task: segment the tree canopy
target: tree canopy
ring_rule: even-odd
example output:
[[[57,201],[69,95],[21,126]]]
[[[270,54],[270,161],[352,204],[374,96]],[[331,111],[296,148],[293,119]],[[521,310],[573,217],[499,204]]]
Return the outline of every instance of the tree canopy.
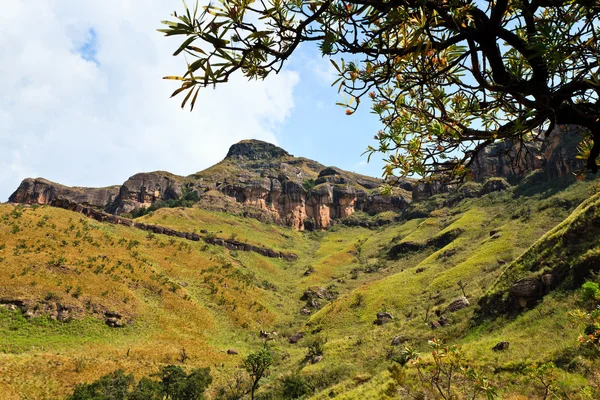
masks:
[[[164,21],[166,36],[182,35],[185,39],[174,55],[187,54],[187,67],[183,75],[164,77],[181,81],[181,86],[172,95],[184,94],[183,107],[187,104],[193,109],[199,89],[226,82],[237,72],[251,79],[263,79],[279,70],[302,42],[315,42],[324,56],[330,59],[339,75],[333,84],[344,94],[346,113],[352,115],[363,99],[368,98],[383,127],[375,136],[376,144],[367,151],[387,153],[385,175],[398,174],[450,179],[464,176],[478,151],[496,141],[507,140],[523,144],[538,138],[557,125],[572,124],[585,128],[589,135],[583,146],[589,171],[597,172],[596,159],[600,152],[600,89],[598,36],[600,32],[600,2],[592,0],[221,0],[215,4],[174,14],[174,21]]]

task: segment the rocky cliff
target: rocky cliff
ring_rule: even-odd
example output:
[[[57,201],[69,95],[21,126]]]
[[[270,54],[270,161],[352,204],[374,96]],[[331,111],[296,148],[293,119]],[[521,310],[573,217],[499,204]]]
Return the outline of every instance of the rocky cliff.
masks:
[[[475,158],[470,168],[473,181],[482,183],[491,178],[504,178],[513,183],[517,182],[533,171],[542,170],[548,180],[576,173],[584,168],[584,161],[576,158],[578,153],[577,148],[583,137],[583,133],[578,126],[557,126],[545,137],[531,143],[521,144],[509,140],[495,143],[481,150]],[[412,197],[414,201],[425,199],[433,195],[452,191],[454,187],[438,183],[419,183],[414,186]]]
[[[155,205],[160,201],[174,204],[183,199],[193,200],[201,207],[230,210],[234,207],[249,215],[267,217],[274,222],[293,227],[298,230],[327,228],[339,220],[359,211],[375,214],[386,211],[401,211],[410,203],[413,180],[401,180],[391,196],[383,196],[381,192],[382,180],[353,173],[336,168],[328,167],[309,159],[293,156],[277,146],[257,140],[245,140],[232,146],[223,161],[203,171],[184,177],[161,171],[137,174],[128,179],[123,185],[100,189],[70,188],[42,179],[26,179],[8,201],[18,203],[48,204],[57,198],[76,202],[118,215],[126,214]],[[224,201],[213,201],[220,198]]]
[[[57,198],[67,198],[80,204],[97,208],[104,208],[115,200],[119,192],[119,186],[114,186],[101,188],[68,187],[47,180],[42,178],[29,178],[22,181],[19,187],[9,198],[9,202],[17,203],[36,204],[48,204]]]

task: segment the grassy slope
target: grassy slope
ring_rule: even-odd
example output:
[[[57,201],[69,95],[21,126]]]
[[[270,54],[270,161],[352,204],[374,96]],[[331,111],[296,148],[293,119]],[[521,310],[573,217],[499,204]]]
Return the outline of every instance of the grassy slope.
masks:
[[[474,327],[470,324],[474,306],[450,315],[452,325],[433,332],[425,323],[426,310],[442,309],[461,293],[457,281],[462,280],[472,304],[502,278],[504,270],[532,244],[569,215],[576,205],[588,196],[589,183],[579,182],[562,191],[505,192],[464,201],[455,206],[434,211],[428,218],[415,219],[374,230],[340,225],[325,233],[304,233],[227,214],[193,209],[161,209],[141,220],[191,231],[205,229],[227,239],[234,233],[237,239],[299,254],[299,261],[291,263],[242,252],[230,252],[225,249],[92,221],[70,212],[53,208],[21,209],[0,205],[0,266],[3,278],[0,298],[60,298],[60,302],[85,308],[89,304],[100,304],[130,316],[135,322],[124,329],[107,328],[95,315],[65,324],[42,318],[26,320],[17,312],[0,309],[0,390],[6,398],[61,398],[76,382],[93,380],[103,373],[122,367],[139,375],[155,372],[162,363],[176,362],[181,347],[191,355],[188,365],[211,366],[218,387],[249,352],[261,345],[256,333],[261,329],[279,331],[280,339],[271,342],[279,356],[275,373],[265,380],[264,391],[270,391],[283,371],[299,370],[308,375],[341,370],[339,383],[313,397],[329,399],[330,393],[349,399],[380,398],[388,378],[384,353],[392,337],[402,333],[421,351],[432,335],[463,345],[469,357],[485,369],[527,361],[550,360],[574,349],[578,329],[565,315],[576,304],[571,292],[550,294],[538,307],[515,318],[501,318]],[[428,240],[460,228],[461,234],[444,247],[428,247],[395,260],[387,259],[387,250],[394,244],[405,242],[426,244]],[[339,297],[308,317],[300,315],[302,292],[315,285],[339,292]],[[503,396],[533,390],[516,375],[506,371],[497,375]],[[323,362],[311,366],[303,363],[309,339],[319,336],[327,339]],[[580,371],[561,372],[561,381],[573,390],[587,384]],[[394,314],[394,321],[382,326],[373,325],[376,312],[385,310]],[[499,340],[511,341],[511,349],[499,354],[489,350]],[[297,345],[289,345],[285,337],[299,331],[305,332],[305,338]],[[228,356],[223,352],[230,347],[240,351],[240,356]],[[308,276],[303,275],[309,265],[315,270]],[[81,294],[77,299],[71,295],[81,286]],[[52,267],[56,263],[67,265],[67,269]],[[492,239],[491,230],[501,233]]]

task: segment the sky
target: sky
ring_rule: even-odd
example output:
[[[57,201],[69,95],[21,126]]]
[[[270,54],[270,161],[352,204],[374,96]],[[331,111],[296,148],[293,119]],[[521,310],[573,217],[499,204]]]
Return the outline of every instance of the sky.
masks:
[[[181,98],[169,99],[170,94],[179,86],[176,82],[162,80],[162,76],[183,74],[185,67],[184,58],[172,56],[182,39],[166,38],[156,30],[161,28],[160,21],[169,18],[173,11],[183,11],[182,2],[169,0],[20,0],[4,2],[0,16],[0,162],[0,201],[5,201],[25,177],[41,177],[69,186],[99,187],[122,183],[135,173],[160,170],[186,175],[205,169],[223,159],[231,145],[243,139],[260,139],[279,145],[292,154],[367,175],[381,176],[381,156],[372,158],[370,163],[361,155],[368,145],[376,145],[373,137],[381,127],[365,103],[353,116],[347,116],[343,108],[334,104],[341,99],[336,89],[330,86],[335,79],[332,66],[312,45],[306,44],[291,58],[283,71],[262,81],[248,81],[239,76],[227,84],[201,90],[193,112],[180,110]]]

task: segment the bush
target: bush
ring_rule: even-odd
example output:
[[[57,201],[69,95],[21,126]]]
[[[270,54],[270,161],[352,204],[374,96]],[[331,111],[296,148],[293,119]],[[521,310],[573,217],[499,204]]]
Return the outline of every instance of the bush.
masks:
[[[188,374],[180,366],[169,365],[162,368],[159,373],[152,375],[159,378],[159,382],[146,377],[142,378],[136,385],[132,374],[126,375],[122,369],[103,376],[96,381],[89,384],[82,383],[77,385],[72,395],[66,399],[71,400],[200,400],[204,399],[204,392],[212,381],[209,368],[198,368],[193,370]]]
[[[296,373],[296,374],[289,375],[283,378],[282,383],[282,394],[284,399],[297,399],[311,393],[311,389],[308,384],[305,378],[301,375]]]
[[[581,288],[580,294],[580,298],[583,303],[589,304],[593,307],[596,301],[600,299],[600,288],[597,283],[588,281],[583,284]]]
[[[326,340],[321,337],[316,337],[310,341],[308,345],[308,347],[307,358],[312,359],[315,357],[323,355],[324,351],[324,346],[326,342]]]
[[[87,384],[81,383],[76,386],[73,394],[67,398],[69,400],[123,400],[127,399],[127,395],[130,388],[134,382],[133,374],[126,375],[123,370],[118,370],[103,376],[93,383]]]
[[[304,181],[302,185],[303,187],[306,191],[310,191],[315,187],[316,183],[314,179],[308,179]]]

